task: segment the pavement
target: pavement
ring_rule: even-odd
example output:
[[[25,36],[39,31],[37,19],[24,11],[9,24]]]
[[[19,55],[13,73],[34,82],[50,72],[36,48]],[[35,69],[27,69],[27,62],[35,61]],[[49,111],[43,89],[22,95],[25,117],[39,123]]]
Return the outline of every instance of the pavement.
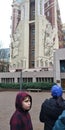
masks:
[[[5,92],[0,92],[0,130],[10,130],[10,127],[9,122],[12,115],[15,109],[15,100],[16,94],[19,92],[17,91],[3,91]],[[29,93],[32,97],[32,107],[30,111],[30,113],[32,120],[33,126],[33,130],[43,130],[43,122],[42,124],[39,120],[39,114],[42,102],[47,98],[49,98],[51,96],[50,93],[51,92],[29,92]],[[64,96],[65,98],[65,93]]]

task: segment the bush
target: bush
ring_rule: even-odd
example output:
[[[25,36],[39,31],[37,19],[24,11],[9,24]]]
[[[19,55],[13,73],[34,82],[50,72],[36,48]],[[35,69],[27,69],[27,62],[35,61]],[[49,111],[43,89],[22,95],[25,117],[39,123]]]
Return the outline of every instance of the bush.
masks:
[[[11,89],[19,89],[19,84],[13,83],[0,83],[0,88]]]
[[[28,83],[22,83],[22,88],[21,89],[25,89],[23,90],[30,89],[37,89],[46,90],[50,90],[53,84],[54,84],[56,83],[43,82],[36,82],[32,83],[34,82],[30,82]],[[3,83],[0,83],[0,88],[11,89],[20,89],[20,88],[20,84],[18,83],[5,83],[7,84]]]

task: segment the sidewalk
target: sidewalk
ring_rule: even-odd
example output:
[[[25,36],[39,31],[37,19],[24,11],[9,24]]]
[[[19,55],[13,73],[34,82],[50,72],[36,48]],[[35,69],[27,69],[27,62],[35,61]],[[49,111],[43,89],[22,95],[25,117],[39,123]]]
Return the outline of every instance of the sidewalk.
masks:
[[[4,91],[6,92],[0,92],[0,130],[10,130],[9,126],[9,122],[10,118],[13,113],[15,109],[14,103],[15,105],[15,99],[17,92],[10,91],[12,92],[8,91]],[[45,99],[49,97],[50,97],[50,93],[48,92],[43,92],[45,93],[41,92],[36,92],[32,93],[34,92],[28,92],[31,94],[33,102],[32,103],[32,108],[30,112],[33,124],[33,130],[43,130],[43,122],[42,124],[39,120],[39,114],[41,105],[44,100]]]

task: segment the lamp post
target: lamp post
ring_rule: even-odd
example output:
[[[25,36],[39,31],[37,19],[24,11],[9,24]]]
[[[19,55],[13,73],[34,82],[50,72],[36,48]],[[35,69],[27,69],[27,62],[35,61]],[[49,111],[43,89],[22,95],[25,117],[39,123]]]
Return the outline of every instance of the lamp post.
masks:
[[[22,89],[22,71],[21,69],[20,76],[20,92]]]

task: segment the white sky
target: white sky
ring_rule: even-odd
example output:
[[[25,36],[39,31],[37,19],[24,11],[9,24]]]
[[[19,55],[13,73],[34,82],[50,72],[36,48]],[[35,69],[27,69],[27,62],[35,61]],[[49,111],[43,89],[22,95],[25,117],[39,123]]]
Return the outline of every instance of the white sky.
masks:
[[[11,22],[11,18],[12,10],[11,3],[12,5],[12,0],[2,0],[0,6],[0,48],[2,43],[2,47],[6,47],[5,48],[9,47],[10,43],[10,39],[11,29],[10,30]],[[62,23],[65,23],[65,13],[64,15],[65,11],[65,0],[58,0],[59,2],[60,11],[61,15]]]
[[[10,37],[11,31],[10,27],[11,23],[11,16],[12,12],[11,14],[12,6],[11,8],[12,0],[2,0],[0,4],[0,48],[2,43],[2,47],[6,47],[5,48],[9,47],[10,43]]]
[[[65,0],[58,0],[60,9],[61,17],[62,23],[65,23]]]

